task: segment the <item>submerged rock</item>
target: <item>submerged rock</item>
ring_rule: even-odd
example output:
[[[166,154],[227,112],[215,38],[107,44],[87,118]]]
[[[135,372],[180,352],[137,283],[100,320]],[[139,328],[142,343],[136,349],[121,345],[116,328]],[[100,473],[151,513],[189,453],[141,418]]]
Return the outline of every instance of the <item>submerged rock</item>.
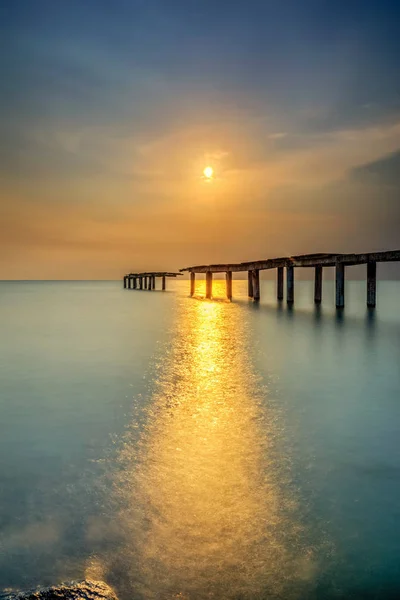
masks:
[[[34,590],[15,592],[0,593],[0,600],[118,600],[113,590],[103,582],[97,581],[86,580],[82,582],[72,582],[51,587]]]

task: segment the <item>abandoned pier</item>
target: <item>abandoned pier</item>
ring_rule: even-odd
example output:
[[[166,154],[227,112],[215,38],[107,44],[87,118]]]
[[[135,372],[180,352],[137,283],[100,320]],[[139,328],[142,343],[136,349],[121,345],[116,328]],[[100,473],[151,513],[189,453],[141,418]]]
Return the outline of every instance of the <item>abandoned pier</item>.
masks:
[[[123,280],[125,289],[146,290],[156,290],[156,279],[159,278],[161,279],[161,289],[166,291],[166,279],[170,277],[174,278],[182,274],[181,273],[165,272],[144,272],[140,273],[131,273],[124,276]]]
[[[400,261],[400,250],[389,251],[359,254],[311,254],[262,260],[232,264],[217,264],[188,267],[180,270],[190,273],[190,293],[193,297],[195,290],[195,280],[196,274],[206,274],[206,298],[212,298],[212,290],[213,274],[226,272],[226,292],[228,299],[232,300],[232,278],[234,273],[248,271],[248,296],[255,301],[260,301],[260,271],[276,269],[277,273],[277,299],[281,302],[284,298],[284,274],[286,270],[286,299],[288,304],[294,303],[295,287],[294,268],[314,268],[314,300],[317,305],[322,302],[323,267],[334,267],[336,274],[336,308],[342,308],[345,304],[345,276],[346,268],[356,265],[366,264],[367,290],[367,307],[376,307],[376,283],[377,263]]]
[[[322,302],[323,269],[329,267],[335,267],[336,291],[336,308],[342,308],[345,304],[345,276],[346,268],[357,265],[366,265],[367,291],[367,307],[376,307],[376,296],[377,262],[400,262],[400,250],[357,254],[311,254],[268,259],[249,262],[193,266],[181,269],[179,273],[173,272],[153,272],[131,273],[124,276],[124,289],[147,290],[156,290],[156,278],[161,278],[161,289],[166,290],[166,279],[170,277],[176,278],[186,272],[190,273],[190,295],[194,296],[196,274],[206,274],[206,298],[212,298],[212,291],[213,275],[217,273],[226,273],[226,294],[228,299],[232,301],[232,287],[233,273],[248,272],[248,296],[256,302],[260,300],[260,271],[276,269],[277,273],[277,298],[279,302],[284,299],[285,275],[286,270],[286,302],[293,305],[295,293],[295,281],[294,272],[295,268],[314,268],[314,300],[317,305]]]

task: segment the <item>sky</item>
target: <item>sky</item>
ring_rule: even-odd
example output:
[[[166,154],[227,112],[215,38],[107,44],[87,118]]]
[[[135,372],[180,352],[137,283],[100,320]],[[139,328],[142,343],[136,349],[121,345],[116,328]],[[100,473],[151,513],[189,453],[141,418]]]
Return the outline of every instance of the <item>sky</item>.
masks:
[[[126,272],[144,270],[174,270],[194,264],[233,262],[317,252],[359,252],[400,248],[400,76],[398,72],[400,3],[396,0],[235,0],[0,0],[0,279],[117,279]],[[208,164],[215,172],[210,182],[201,173]]]

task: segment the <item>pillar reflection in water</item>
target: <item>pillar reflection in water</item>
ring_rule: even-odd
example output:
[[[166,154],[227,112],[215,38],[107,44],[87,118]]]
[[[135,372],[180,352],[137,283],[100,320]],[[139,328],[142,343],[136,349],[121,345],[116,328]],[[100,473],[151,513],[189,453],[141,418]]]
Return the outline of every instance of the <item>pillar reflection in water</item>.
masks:
[[[139,446],[127,443],[121,457],[123,468],[118,488],[124,504],[120,517],[125,536],[122,571],[132,578],[132,587],[144,598],[254,598],[281,594],[287,580],[294,577],[294,566],[288,546],[297,537],[297,526],[280,489],[283,473],[272,458],[276,424],[273,415],[266,407],[266,395],[252,369],[247,344],[247,330],[242,307],[224,303],[186,300],[175,339],[162,365],[145,432]]]

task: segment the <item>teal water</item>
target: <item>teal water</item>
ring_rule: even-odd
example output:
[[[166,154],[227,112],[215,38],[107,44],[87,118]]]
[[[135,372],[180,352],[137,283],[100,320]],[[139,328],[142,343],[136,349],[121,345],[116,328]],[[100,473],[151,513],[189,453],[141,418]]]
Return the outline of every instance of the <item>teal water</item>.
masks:
[[[199,284],[197,299],[188,298],[188,281],[171,282],[167,292],[124,291],[119,282],[1,282],[0,294],[0,589],[27,588],[86,577],[102,578],[115,587],[121,599],[290,598],[398,598],[400,594],[400,283],[378,282],[378,309],[368,312],[365,306],[365,282],[347,282],[345,312],[335,313],[332,282],[325,282],[322,309],[313,308],[311,282],[296,282],[296,304],[292,310],[276,303],[274,282],[262,282],[260,306],[246,299],[246,281],[234,281],[234,303],[224,302],[224,282],[214,282],[215,301],[202,300],[203,283]]]

